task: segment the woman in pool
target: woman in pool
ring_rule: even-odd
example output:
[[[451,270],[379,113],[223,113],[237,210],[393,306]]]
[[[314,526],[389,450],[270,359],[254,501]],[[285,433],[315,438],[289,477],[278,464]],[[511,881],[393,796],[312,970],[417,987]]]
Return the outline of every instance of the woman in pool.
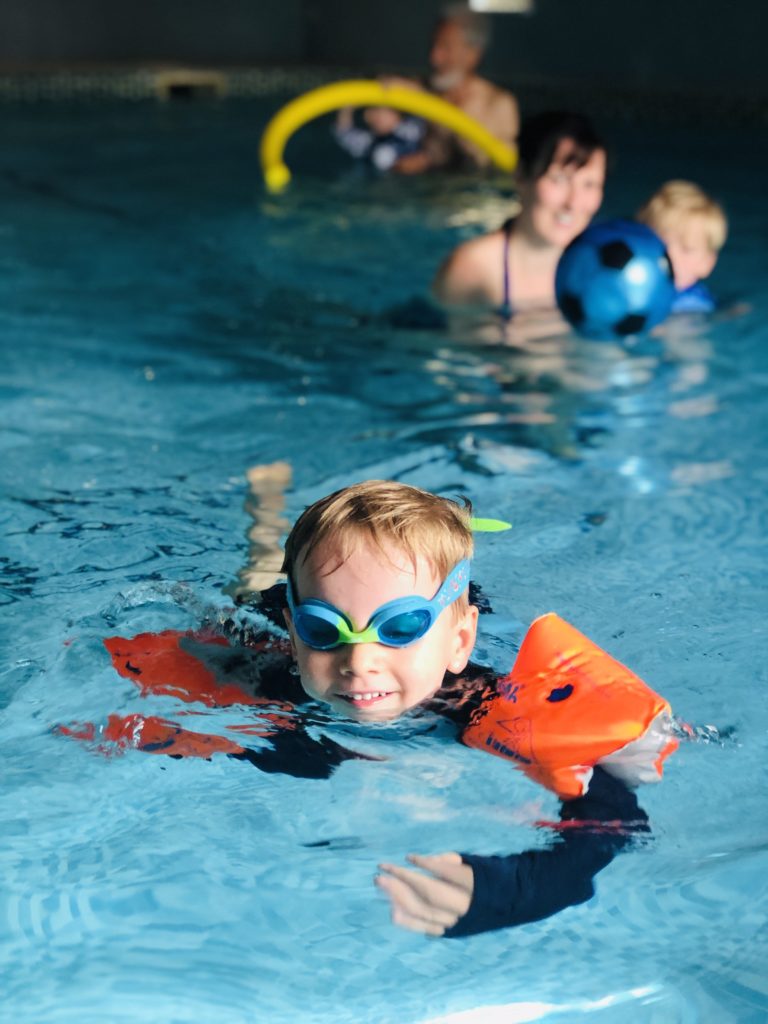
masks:
[[[495,308],[506,318],[522,310],[555,307],[554,282],[556,266],[563,249],[586,228],[602,202],[607,162],[607,148],[587,118],[575,113],[549,112],[534,116],[524,123],[519,139],[519,167],[517,184],[521,203],[520,213],[496,231],[463,243],[454,250],[439,270],[433,285],[433,293],[440,302],[449,306]]]

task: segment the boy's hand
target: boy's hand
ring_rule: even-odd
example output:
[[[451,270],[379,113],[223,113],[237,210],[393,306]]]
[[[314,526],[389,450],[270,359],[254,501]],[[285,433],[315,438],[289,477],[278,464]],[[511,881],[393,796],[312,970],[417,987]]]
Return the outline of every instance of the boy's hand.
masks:
[[[390,900],[392,922],[402,927],[434,936],[441,936],[469,910],[474,888],[473,868],[463,863],[459,855],[452,852],[431,856],[409,855],[406,860],[427,873],[384,862],[378,866],[384,874],[376,876],[375,884],[387,894]]]

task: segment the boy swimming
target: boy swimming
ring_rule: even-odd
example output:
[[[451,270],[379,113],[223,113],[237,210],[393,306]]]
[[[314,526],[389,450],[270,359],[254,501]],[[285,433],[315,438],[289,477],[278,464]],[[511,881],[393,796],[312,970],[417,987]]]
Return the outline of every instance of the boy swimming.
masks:
[[[467,668],[476,637],[478,609],[468,601],[470,559],[474,550],[471,511],[450,500],[398,483],[371,481],[334,493],[309,507],[299,519],[287,539],[283,569],[288,578],[286,620],[304,692],[358,722],[388,721],[430,701],[464,717],[491,683],[487,671],[473,667],[461,682],[457,677]],[[410,855],[411,869],[387,862],[375,882],[390,898],[393,921],[402,927],[434,935],[461,935],[542,917],[592,894],[591,873],[603,866],[628,839],[614,831],[571,833],[558,848],[505,858],[474,857],[451,852],[429,857]],[[567,820],[622,821],[645,827],[646,818],[627,788],[598,769],[599,777],[587,796],[571,802]],[[588,876],[572,869],[580,861]]]
[[[273,615],[276,600],[288,627],[290,650],[278,639],[250,634],[247,645],[258,653],[249,664],[256,695],[232,694],[233,660],[244,657],[214,638],[214,655],[229,658],[224,685],[208,674],[190,699],[217,706],[248,703],[265,712],[259,719],[266,726],[235,726],[237,741],[190,732],[165,719],[112,716],[102,736],[121,745],[174,756],[200,756],[223,753],[261,768],[311,778],[326,778],[343,761],[363,757],[325,737],[313,738],[292,709],[310,699],[360,723],[389,722],[407,713],[429,710],[454,722],[469,744],[468,731],[487,715],[489,699],[516,700],[514,685],[502,686],[490,670],[470,663],[479,610],[469,599],[470,560],[473,552],[473,524],[470,507],[399,482],[367,481],[336,492],[311,505],[297,520],[286,541],[283,568],[288,583],[268,591],[258,609]],[[409,866],[381,863],[374,882],[389,898],[393,921],[401,927],[436,936],[458,937],[537,920],[592,897],[594,876],[639,832],[648,832],[647,819],[630,788],[597,764],[590,766],[588,786],[563,801],[551,846],[504,856],[482,856],[452,851],[429,856],[410,854]],[[186,664],[181,686],[165,677],[175,646],[184,658],[204,655],[198,636],[168,633],[105,641],[117,670],[149,692],[180,694],[192,667]],[[568,688],[553,678],[549,698],[567,711]],[[247,734],[268,738],[270,744],[252,749],[242,745]],[[150,648],[160,650],[158,665],[144,656]],[[69,731],[71,735],[92,739],[93,733]]]

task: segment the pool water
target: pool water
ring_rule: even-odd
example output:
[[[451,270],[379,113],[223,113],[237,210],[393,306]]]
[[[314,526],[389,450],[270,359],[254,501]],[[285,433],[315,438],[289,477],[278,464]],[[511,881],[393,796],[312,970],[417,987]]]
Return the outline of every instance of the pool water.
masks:
[[[0,729],[3,779],[0,916],[4,1016],[21,1022],[356,1022],[410,1024],[432,1021],[758,1022],[768,1019],[766,904],[768,869],[765,667],[766,404],[768,284],[764,275],[768,212],[761,186],[765,143],[720,132],[639,136],[617,125],[618,164],[604,212],[626,214],[667,177],[691,176],[720,196],[730,215],[732,235],[712,282],[727,309],[713,319],[677,318],[651,339],[626,348],[582,341],[547,319],[503,329],[492,321],[435,326],[407,311],[450,246],[503,216],[510,194],[505,182],[366,180],[331,149],[324,124],[308,127],[289,144],[294,183],[283,197],[264,196],[255,159],[259,132],[277,102],[7,108],[0,168],[0,319],[3,350],[3,664]],[[663,783],[641,791],[654,839],[617,858],[598,878],[595,899],[540,923],[458,941],[436,941],[395,929],[371,881],[378,863],[416,851],[514,852],[543,842],[532,822],[557,813],[557,803],[503,761],[463,747],[421,718],[369,733],[322,718],[311,727],[381,759],[347,761],[325,782],[262,774],[245,762],[104,754],[55,733],[56,724],[137,712],[175,717],[179,706],[170,696],[145,698],[113,669],[102,642],[109,635],[194,627],[207,615],[227,614],[226,593],[247,554],[246,470],[279,460],[290,463],[289,520],[317,497],[356,479],[390,477],[472,500],[479,514],[512,519],[514,532],[480,537],[473,570],[495,612],[482,618],[477,660],[508,668],[531,618],[554,608],[664,694],[682,719],[723,730],[723,742],[685,744],[669,762]],[[234,714],[201,709],[204,731],[221,732]]]

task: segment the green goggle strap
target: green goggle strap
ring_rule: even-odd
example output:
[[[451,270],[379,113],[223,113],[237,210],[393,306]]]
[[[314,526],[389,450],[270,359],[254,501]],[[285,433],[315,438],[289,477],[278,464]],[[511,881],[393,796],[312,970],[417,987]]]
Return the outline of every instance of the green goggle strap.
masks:
[[[471,517],[470,522],[470,526],[473,532],[500,532],[508,530],[512,528],[512,524],[498,519],[490,518]]]

